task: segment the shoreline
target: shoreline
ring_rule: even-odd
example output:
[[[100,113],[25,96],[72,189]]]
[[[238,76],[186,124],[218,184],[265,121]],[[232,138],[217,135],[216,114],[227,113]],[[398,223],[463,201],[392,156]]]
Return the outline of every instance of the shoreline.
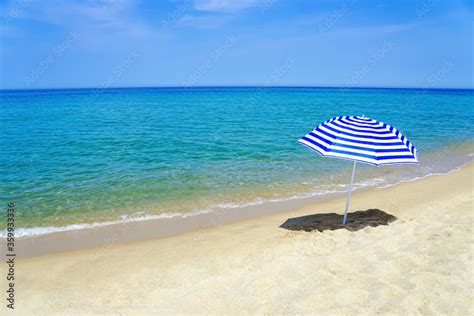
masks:
[[[53,232],[37,235],[21,237],[17,237],[16,242],[18,246],[17,255],[26,257],[42,255],[52,253],[79,250],[104,246],[108,247],[113,244],[136,242],[165,238],[197,231],[204,231],[224,225],[237,223],[257,218],[296,210],[313,203],[322,202],[337,198],[341,198],[346,194],[342,192],[336,192],[317,196],[301,197],[279,201],[267,201],[260,204],[231,208],[224,208],[183,217],[179,216],[167,218],[148,218],[136,220],[126,220],[119,222],[91,227]],[[376,188],[373,187],[355,189],[353,193]]]
[[[101,213],[102,209],[97,207],[97,214],[88,215],[88,221],[82,223],[80,218],[75,221],[58,225],[41,226],[43,222],[40,216],[32,222],[27,220],[22,224],[26,227],[17,227],[15,233],[18,239],[34,238],[59,233],[65,233],[74,231],[104,229],[109,226],[126,226],[130,223],[137,222],[149,222],[166,221],[170,219],[174,222],[188,218],[201,217],[213,213],[241,212],[251,207],[258,209],[266,209],[265,205],[272,205],[276,203],[289,204],[294,203],[299,205],[298,201],[303,200],[317,201],[347,193],[347,184],[349,171],[345,172],[336,171],[331,174],[340,178],[336,181],[330,181],[331,185],[316,183],[312,187],[302,186],[297,182],[292,183],[284,190],[273,196],[265,194],[270,190],[261,187],[259,193],[249,196],[245,199],[238,201],[226,200],[200,203],[198,206],[190,204],[183,208],[174,210],[173,206],[169,206],[158,213],[140,210],[149,208],[153,210],[154,204],[150,203],[142,205],[138,204],[133,212],[126,208],[118,209],[118,215],[106,217],[94,220],[94,216]],[[354,191],[378,188],[388,188],[401,183],[414,181],[435,175],[443,175],[460,169],[472,162],[473,151],[472,142],[462,143],[451,147],[458,154],[447,160],[447,152],[432,152],[425,154],[423,164],[429,164],[439,159],[438,155],[442,155],[443,164],[434,170],[425,170],[421,172],[410,173],[410,168],[376,170],[377,168],[366,169],[362,173],[358,173]],[[6,237],[6,230],[2,229],[0,233],[0,239]],[[269,212],[263,212],[263,216]],[[107,209],[102,212],[108,213]],[[287,206],[282,208],[288,210]],[[257,216],[261,216],[257,211]]]
[[[83,228],[51,232],[38,235],[17,237],[18,250],[17,255],[26,257],[37,256],[51,253],[72,251],[91,248],[110,247],[110,245],[159,239],[200,231],[204,231],[215,228],[221,225],[233,224],[272,215],[291,212],[319,203],[339,201],[342,205],[347,192],[343,191],[319,195],[313,195],[274,201],[268,201],[258,204],[252,204],[240,207],[230,208],[221,208],[207,212],[200,213],[187,216],[177,216],[166,218],[140,218],[136,220],[128,220]],[[358,188],[353,190],[354,195],[369,191],[384,190],[429,178],[447,175],[468,168],[473,162],[466,162],[465,164],[445,173],[432,174],[409,180],[403,180],[396,183],[380,187],[372,186]],[[343,212],[342,208],[336,212]],[[3,238],[0,244],[5,243]]]

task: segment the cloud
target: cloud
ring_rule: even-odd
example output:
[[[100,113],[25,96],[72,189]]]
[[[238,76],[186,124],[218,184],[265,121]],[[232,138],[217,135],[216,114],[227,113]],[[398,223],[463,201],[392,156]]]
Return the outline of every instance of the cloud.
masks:
[[[236,12],[240,11],[259,5],[259,0],[194,0],[194,9],[199,11],[216,12]]]
[[[180,18],[175,23],[177,27],[192,27],[204,29],[207,29],[219,27],[233,20],[232,16],[201,16],[189,15],[185,15]]]
[[[70,1],[47,0],[40,2],[36,2],[29,0],[25,0],[25,5],[22,10],[15,18],[41,22],[57,26],[62,28],[77,29],[85,29],[94,30],[95,33],[105,32],[115,34],[124,34],[132,36],[140,36],[146,34],[148,31],[147,27],[137,19],[134,19],[134,2],[127,0],[80,1],[76,0]]]

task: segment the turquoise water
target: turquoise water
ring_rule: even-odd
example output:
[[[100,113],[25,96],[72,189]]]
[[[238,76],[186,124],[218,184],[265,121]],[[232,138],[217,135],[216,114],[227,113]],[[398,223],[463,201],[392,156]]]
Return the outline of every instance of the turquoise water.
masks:
[[[0,154],[1,182],[0,187],[2,200],[16,202],[17,226],[24,228],[23,234],[39,233],[42,227],[62,227],[75,224],[88,224],[151,216],[173,216],[248,204],[345,190],[352,165],[347,161],[320,157],[297,143],[297,139],[322,121],[337,115],[364,115],[393,125],[403,132],[419,150],[420,164],[407,166],[360,167],[356,177],[356,186],[382,186],[453,169],[472,159],[474,132],[473,90],[330,89],[310,88],[141,88],[143,89],[1,91],[0,96],[2,142]]]

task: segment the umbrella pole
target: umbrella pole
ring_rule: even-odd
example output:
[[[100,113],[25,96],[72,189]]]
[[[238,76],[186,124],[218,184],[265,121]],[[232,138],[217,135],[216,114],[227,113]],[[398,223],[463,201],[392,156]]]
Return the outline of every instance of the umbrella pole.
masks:
[[[356,167],[356,161],[354,161],[352,173],[350,185],[348,193],[347,199],[344,216],[343,219],[343,225],[347,224],[346,223],[347,216],[350,200],[353,183]]]

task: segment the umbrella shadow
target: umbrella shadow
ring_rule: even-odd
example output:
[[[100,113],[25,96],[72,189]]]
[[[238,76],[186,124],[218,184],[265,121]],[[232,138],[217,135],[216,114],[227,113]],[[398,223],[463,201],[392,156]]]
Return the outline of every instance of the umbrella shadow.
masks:
[[[317,230],[317,231],[322,232],[326,230],[346,229],[352,231],[356,231],[369,226],[372,227],[376,227],[380,225],[387,225],[398,218],[379,209],[370,209],[363,211],[357,211],[348,214],[346,225],[342,225],[343,216],[335,213],[326,213],[316,214],[292,218],[290,218],[278,227],[289,230],[296,231],[304,231],[309,232]]]

